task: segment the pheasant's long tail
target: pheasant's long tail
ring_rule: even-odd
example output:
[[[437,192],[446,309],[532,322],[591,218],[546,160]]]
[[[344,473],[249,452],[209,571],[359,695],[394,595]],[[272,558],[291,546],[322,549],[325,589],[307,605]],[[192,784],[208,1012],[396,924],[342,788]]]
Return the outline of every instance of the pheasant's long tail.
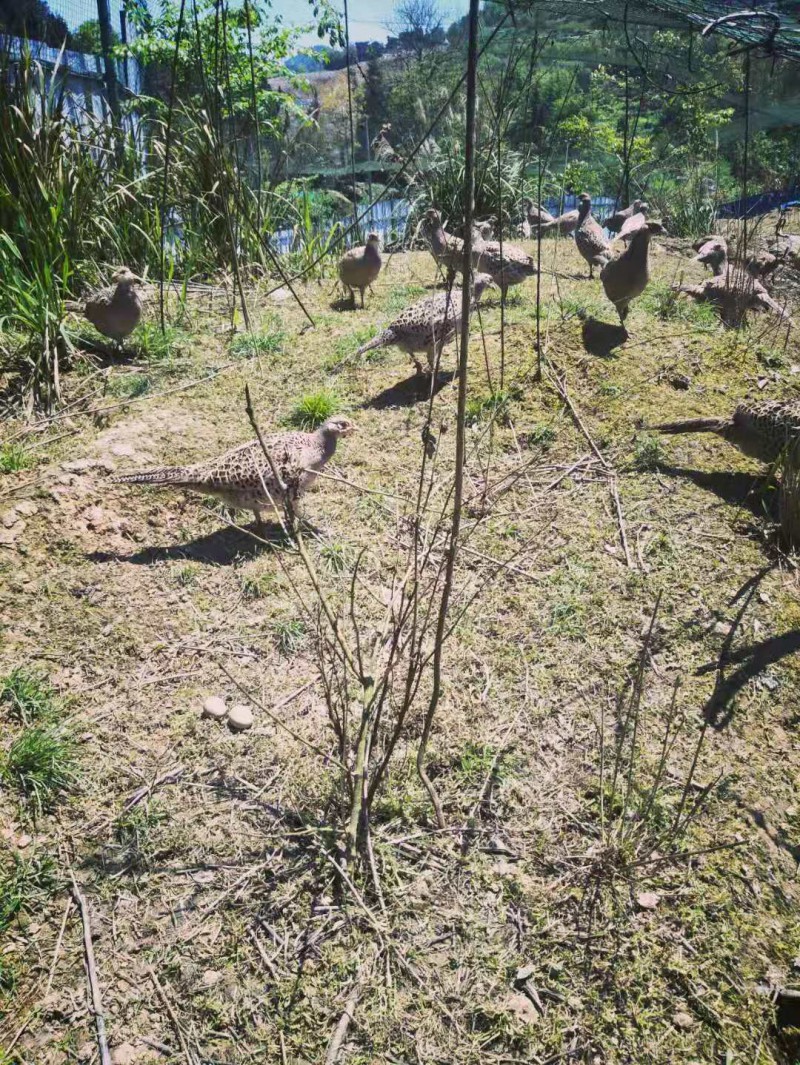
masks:
[[[189,485],[197,483],[197,479],[187,467],[174,466],[176,467],[161,467],[122,474],[115,476],[112,480],[116,483],[165,485]]]
[[[669,434],[675,434],[701,432],[721,432],[730,425],[730,420],[721,418],[696,418],[651,426],[651,430]]]
[[[356,355],[360,355],[374,349],[392,344],[396,338],[393,330],[387,329],[363,345],[357,350]]]

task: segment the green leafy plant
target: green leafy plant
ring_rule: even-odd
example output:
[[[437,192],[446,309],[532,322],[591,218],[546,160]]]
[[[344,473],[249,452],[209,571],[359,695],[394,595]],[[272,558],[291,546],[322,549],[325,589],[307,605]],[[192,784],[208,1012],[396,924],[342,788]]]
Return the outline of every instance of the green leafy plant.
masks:
[[[57,887],[56,867],[54,861],[48,855],[23,857],[13,851],[9,859],[0,870],[0,932],[4,931],[20,912],[36,912]]]
[[[232,339],[230,347],[230,355],[235,358],[247,359],[260,356],[274,355],[280,353],[283,348],[286,334],[282,329],[276,328],[267,333],[249,334],[238,334]]]
[[[307,635],[306,625],[299,618],[285,621],[276,622],[273,627],[273,631],[277,647],[280,652],[287,656],[295,654],[305,642]]]
[[[333,392],[325,389],[305,395],[299,400],[292,410],[289,417],[289,423],[297,427],[308,431],[319,427],[339,409],[340,401]]]
[[[634,468],[642,472],[653,471],[663,460],[664,454],[662,445],[658,436],[651,434],[642,434],[638,439],[634,450],[633,463]]]
[[[51,809],[62,795],[73,787],[76,780],[76,768],[74,756],[74,745],[64,729],[51,724],[26,726],[11,745],[0,763],[0,777],[7,785],[16,789],[38,814]]]
[[[29,467],[33,462],[31,455],[18,443],[11,442],[0,445],[0,473],[12,473]]]
[[[0,706],[7,709],[14,719],[24,724],[50,719],[54,717],[58,704],[58,696],[45,676],[34,670],[23,667],[17,667],[0,679]]]

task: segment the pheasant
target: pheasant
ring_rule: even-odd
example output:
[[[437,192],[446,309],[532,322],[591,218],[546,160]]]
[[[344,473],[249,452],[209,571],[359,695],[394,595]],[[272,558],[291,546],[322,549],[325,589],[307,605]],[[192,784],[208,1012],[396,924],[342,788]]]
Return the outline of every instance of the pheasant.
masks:
[[[707,236],[696,242],[692,247],[699,253],[695,256],[695,260],[711,267],[714,276],[723,276],[728,265],[728,244],[724,237],[718,236]],[[744,268],[751,276],[759,279],[766,278],[774,272],[780,263],[780,258],[766,250],[761,250],[748,258],[744,263]]]
[[[343,285],[349,290],[351,299],[355,306],[354,289],[359,289],[362,309],[364,305],[364,291],[377,278],[382,266],[379,244],[380,239],[377,233],[368,233],[366,245],[357,246],[347,251],[339,261],[338,268],[339,277]]]
[[[602,227],[614,233],[618,233],[629,218],[641,211],[643,201],[639,199],[635,199],[627,208],[616,211],[605,219],[602,223]]]
[[[133,331],[139,323],[142,312],[142,300],[135,288],[141,280],[126,267],[121,267],[112,274],[112,285],[97,292],[90,296],[83,302],[67,301],[66,306],[67,310],[83,314],[100,333],[119,343]]]
[[[454,277],[456,272],[462,272],[464,263],[463,241],[459,238],[444,231],[439,213],[431,207],[423,216],[422,227],[424,232],[428,238],[431,252],[438,266],[445,269],[450,281]]]
[[[800,441],[800,399],[786,401],[766,400],[753,402],[743,401],[736,406],[731,416],[724,418],[699,418],[657,425],[652,427],[656,431],[669,434],[676,434],[700,432],[714,432],[737,446],[746,454],[765,462],[774,462],[789,447]]]
[[[338,415],[330,418],[314,432],[292,431],[272,434],[266,437],[265,441],[284,486],[282,491],[258,440],[247,443],[231,450],[214,460],[189,466],[162,467],[119,475],[113,479],[117,483],[177,487],[216,497],[232,508],[252,510],[260,526],[264,509],[277,509],[286,502],[294,502],[311,487],[319,473],[334,455],[339,437],[347,436],[357,428],[348,418]]]
[[[421,299],[404,310],[399,317],[378,335],[358,349],[357,355],[382,347],[396,346],[410,354],[418,374],[424,373],[424,369],[416,353],[425,352],[430,373],[434,373],[444,345],[448,343],[460,332],[462,311],[462,292],[460,288],[453,288]],[[479,273],[473,279],[473,301],[476,305],[486,288],[495,284],[489,275]]]
[[[638,232],[643,227],[647,220],[647,214],[650,206],[646,203],[642,202],[640,205],[640,210],[625,220],[615,238],[615,243],[618,242],[625,244],[629,243],[634,233]]]
[[[595,266],[602,268],[608,261],[610,254],[610,248],[601,228],[591,213],[591,199],[588,194],[584,193],[579,196],[579,218],[578,225],[575,231],[575,240],[579,253],[589,265],[589,279],[593,278],[593,271]]]
[[[748,310],[758,310],[771,311],[792,325],[792,320],[782,307],[773,299],[760,281],[741,268],[730,265],[724,259],[720,272],[696,285],[674,285],[672,290],[687,294],[699,301],[714,303],[725,325],[732,328],[739,328],[744,324]]]
[[[800,542],[800,398],[786,401],[771,400],[739,403],[729,418],[702,418],[654,426],[657,431],[672,434],[698,432],[714,432],[739,447],[744,453],[765,463],[774,464],[780,462],[781,472],[779,499],[780,522],[783,534],[790,546],[797,547]]]
[[[523,282],[528,277],[532,276],[537,272],[533,257],[514,243],[493,241],[480,241],[472,248],[472,266],[477,273],[488,274],[501,291],[504,300],[509,287]]]
[[[634,233],[627,247],[619,256],[608,261],[601,271],[600,277],[607,298],[615,305],[623,327],[629,310],[629,303],[644,292],[649,280],[649,246],[651,235],[663,232],[663,228],[660,222],[654,220],[645,222],[644,226]]]
[[[529,198],[524,199],[525,216],[525,220],[528,224],[530,232],[533,232],[541,226],[551,224],[556,221],[553,215]]]
[[[577,208],[563,213],[549,222],[541,222],[541,229],[542,233],[558,233],[564,235],[569,235],[573,233],[577,227],[579,220],[579,213]]]

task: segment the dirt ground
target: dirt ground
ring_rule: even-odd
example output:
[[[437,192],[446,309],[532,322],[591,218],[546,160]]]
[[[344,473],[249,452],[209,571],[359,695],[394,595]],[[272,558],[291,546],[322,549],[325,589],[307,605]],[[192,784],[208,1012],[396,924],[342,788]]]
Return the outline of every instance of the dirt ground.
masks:
[[[64,415],[36,429],[7,422],[36,462],[0,477],[0,677],[21,666],[47,673],[76,752],[76,781],[51,811],[37,816],[12,787],[1,794],[6,869],[53,860],[2,935],[2,1061],[39,1065],[99,1061],[72,875],[88,901],[97,974],[114,1065],[158,1063],[322,1062],[341,1017],[351,1014],[339,1062],[789,1063],[798,1060],[796,1001],[776,991],[800,986],[799,593],[796,560],[779,545],[763,467],[714,434],[658,437],[641,428],[661,421],[728,413],[743,396],[786,397],[800,393],[800,342],[773,318],[758,317],[741,333],[726,332],[710,312],[668,292],[673,280],[704,276],[679,241],[653,247],[651,287],[634,305],[622,343],[611,306],[569,241],[542,243],[543,382],[536,381],[535,280],[514,289],[505,311],[490,297],[471,348],[466,526],[471,538],[456,567],[458,595],[481,589],[446,648],[443,694],[429,753],[449,827],[438,831],[415,768],[419,705],[374,811],[372,837],[381,895],[367,877],[340,890],[332,863],[342,786],[316,662],[313,628],[292,586],[309,591],[296,555],[232,527],[214,501],[169,490],[114,485],[111,474],[140,466],[198,461],[251,438],[242,391],[249,382],[262,428],[280,428],[302,396],[325,387],[359,428],[339,445],[334,470],[359,487],[323,479],[305,503],[320,572],[333,599],[344,597],[358,553],[364,617],[389,594],[421,462],[427,397],[406,355],[390,348],[357,359],[355,349],[437,281],[428,253],[392,255],[362,310],[338,309],[332,281],[300,287],[314,329],[285,289],[248,295],[260,348],[227,330],[225,294],[196,293],[181,317],[174,300],[171,352],[69,375]],[[434,403],[443,475],[453,460],[456,387],[454,345],[446,348]],[[255,728],[240,735],[200,715],[210,694],[254,706]],[[481,486],[511,484],[481,516]],[[26,726],[5,716],[5,750]],[[642,658],[642,698],[628,698]]]

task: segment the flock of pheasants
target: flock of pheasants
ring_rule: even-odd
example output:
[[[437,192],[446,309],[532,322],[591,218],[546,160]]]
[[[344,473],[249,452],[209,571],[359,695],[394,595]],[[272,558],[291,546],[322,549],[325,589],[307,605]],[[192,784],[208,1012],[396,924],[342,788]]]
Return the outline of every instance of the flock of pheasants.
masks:
[[[184,467],[166,467],[119,476],[119,482],[174,486],[219,497],[227,506],[252,510],[260,526],[264,510],[276,509],[299,498],[334,454],[338,439],[356,430],[350,419],[335,415],[313,432],[283,432],[265,438],[269,458],[258,441],[243,445],[210,462]],[[631,302],[643,293],[649,281],[649,248],[651,236],[665,232],[661,222],[648,218],[647,204],[639,199],[598,224],[592,214],[590,196],[581,194],[578,208],[555,218],[529,200],[525,201],[525,217],[519,231],[523,237],[547,233],[572,234],[592,278],[596,267],[606,296],[617,310],[623,331]],[[360,348],[358,354],[383,346],[396,346],[410,354],[419,373],[436,373],[443,348],[459,331],[462,318],[462,289],[452,281],[465,267],[464,241],[445,231],[439,213],[431,208],[422,218],[422,229],[437,265],[447,273],[447,288],[413,303],[379,334]],[[776,245],[738,263],[730,262],[725,238],[711,235],[696,243],[696,259],[712,268],[713,276],[698,285],[674,285],[674,290],[714,303],[726,324],[741,326],[748,309],[767,310],[792,323],[763,283],[781,262],[800,269],[800,238],[776,234]],[[766,462],[789,455],[796,464],[800,459],[800,400],[740,402],[730,418],[698,419],[654,427],[666,433],[715,431]],[[513,242],[491,239],[491,223],[484,223],[473,230],[470,274],[472,297],[475,304],[489,287],[499,288],[504,299],[509,288],[536,274],[536,264],[532,256]],[[113,286],[90,297],[81,308],[98,331],[119,342],[137,326],[142,310],[137,278],[124,267],[115,274]],[[382,266],[379,237],[371,232],[365,245],[349,249],[338,264],[339,277],[354,302],[357,289],[364,307],[364,293],[378,277]],[[419,359],[426,355],[427,368]]]

